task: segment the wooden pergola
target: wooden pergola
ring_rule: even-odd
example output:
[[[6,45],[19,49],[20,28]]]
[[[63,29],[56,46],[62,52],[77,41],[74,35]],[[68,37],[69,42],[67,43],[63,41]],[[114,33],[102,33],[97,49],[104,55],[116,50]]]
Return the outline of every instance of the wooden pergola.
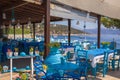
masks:
[[[45,51],[44,58],[48,55],[49,51],[49,49],[47,45],[46,44],[49,44],[50,42],[50,21],[55,21],[62,20],[62,18],[58,17],[50,16],[50,5],[51,1],[49,0],[0,0],[0,29],[2,25],[5,24],[6,26],[10,24],[11,22],[12,17],[13,19],[13,12],[14,10],[14,14],[15,22],[13,24],[15,30],[15,23],[16,24],[17,24],[19,19],[20,23],[21,24],[23,25],[28,23],[29,18],[30,18],[32,23],[33,23],[33,29],[35,29],[35,23],[38,23],[42,21],[43,19],[43,15],[44,17],[44,31],[45,29],[44,33],[45,37],[44,35],[45,42],[44,40],[45,43]],[[91,13],[91,15],[99,17],[98,18],[98,47],[100,47],[100,17],[102,16],[98,15],[98,16],[95,14]],[[71,21],[72,20],[68,19],[68,41],[70,44],[70,40],[71,28],[70,30],[71,25]],[[6,17],[4,20],[3,15],[4,13],[6,16]],[[24,26],[22,26],[22,29],[24,29]],[[22,34],[25,34],[24,33],[22,30]],[[25,37],[22,35],[23,39]],[[34,35],[34,40],[35,38],[35,34]],[[15,32],[15,31],[14,29],[14,34]],[[34,33],[36,32],[32,32]],[[15,36],[15,34],[13,35]],[[15,39],[15,37],[13,38]]]

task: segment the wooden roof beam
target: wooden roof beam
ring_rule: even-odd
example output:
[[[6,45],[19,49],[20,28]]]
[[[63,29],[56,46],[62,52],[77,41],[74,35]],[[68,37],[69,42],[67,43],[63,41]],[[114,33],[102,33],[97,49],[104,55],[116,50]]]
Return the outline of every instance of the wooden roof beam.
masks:
[[[22,0],[24,1],[35,4],[41,5],[43,1],[44,0]]]

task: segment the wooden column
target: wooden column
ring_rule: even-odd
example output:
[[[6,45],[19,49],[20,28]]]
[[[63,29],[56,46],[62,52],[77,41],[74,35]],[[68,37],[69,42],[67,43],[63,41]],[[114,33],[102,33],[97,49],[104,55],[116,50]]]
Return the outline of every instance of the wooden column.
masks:
[[[3,32],[2,25],[3,21],[2,16],[2,8],[0,6],[0,38],[3,37]]]
[[[99,15],[97,16],[98,20],[98,28],[97,41],[97,47],[100,48],[100,44],[101,32],[101,15]]]
[[[22,40],[24,40],[24,25],[22,25]]]
[[[33,23],[33,39],[35,42],[35,23]]]
[[[44,39],[45,43],[44,52],[44,59],[45,59],[49,52],[49,47],[47,46],[50,42],[50,0],[44,0],[45,2],[45,18],[44,31]]]
[[[70,43],[71,39],[71,21],[72,20],[68,19],[68,43],[69,47],[70,45],[71,41]]]
[[[15,25],[13,25],[14,35],[14,41],[15,39]]]

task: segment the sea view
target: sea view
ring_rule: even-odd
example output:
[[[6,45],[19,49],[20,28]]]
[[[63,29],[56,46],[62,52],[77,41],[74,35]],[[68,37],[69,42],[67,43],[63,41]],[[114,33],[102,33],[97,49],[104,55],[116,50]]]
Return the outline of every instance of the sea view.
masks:
[[[117,44],[117,48],[120,48],[120,35],[114,34],[102,34],[101,37],[101,42],[105,41],[109,42],[113,41],[113,38],[114,40]],[[73,36],[72,34],[71,38],[72,42],[74,40],[82,41],[85,40],[85,36],[86,38],[86,40],[91,41],[97,42],[97,34],[92,34],[88,35],[84,36],[86,35],[75,35]],[[56,36],[54,37],[53,35],[53,37],[55,40],[60,39],[67,39],[68,36]]]

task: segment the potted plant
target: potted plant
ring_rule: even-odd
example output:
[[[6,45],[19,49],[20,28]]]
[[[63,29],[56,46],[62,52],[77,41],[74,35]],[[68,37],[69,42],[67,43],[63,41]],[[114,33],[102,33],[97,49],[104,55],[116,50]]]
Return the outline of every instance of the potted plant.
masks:
[[[35,49],[35,55],[39,55],[39,51],[37,46]]]
[[[0,66],[0,75],[2,73],[3,69],[1,65]]]
[[[14,48],[16,49],[14,50],[15,52],[14,51],[14,56],[18,56],[18,48]]]
[[[29,54],[32,55],[33,55],[33,49],[34,51],[33,47],[30,47]]]
[[[8,72],[8,66],[4,65],[6,66],[3,66],[3,72]]]
[[[104,49],[109,48],[110,44],[110,42],[102,42],[101,45],[102,43],[102,48],[106,48]]]
[[[41,61],[42,60],[43,60],[44,51],[43,51],[39,53]]]
[[[55,42],[48,44],[48,45],[50,49],[50,52],[56,52],[60,46],[60,43],[56,42]]]
[[[22,73],[21,78],[21,80],[28,80],[28,77],[26,73]]]
[[[44,64],[42,65],[44,72],[46,72],[48,68],[47,65]]]
[[[8,57],[12,57],[13,52],[11,51],[13,50],[9,49],[7,51],[7,55]]]

